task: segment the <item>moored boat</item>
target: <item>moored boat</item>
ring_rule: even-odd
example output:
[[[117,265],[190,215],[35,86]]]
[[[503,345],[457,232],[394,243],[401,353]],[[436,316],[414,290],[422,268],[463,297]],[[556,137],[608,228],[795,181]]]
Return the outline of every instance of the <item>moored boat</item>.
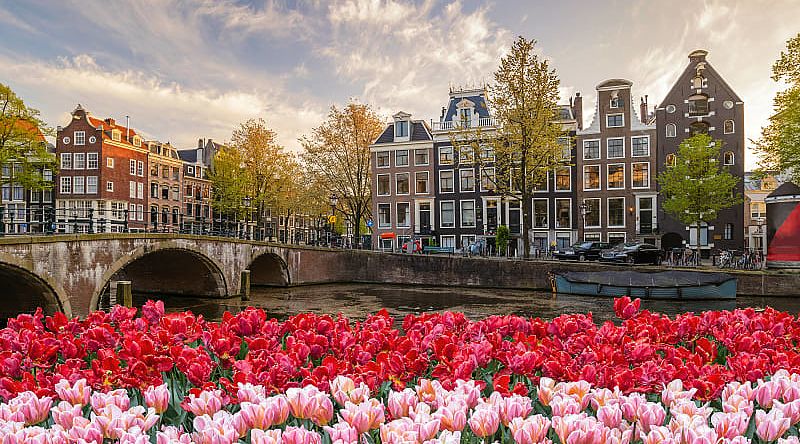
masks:
[[[688,271],[669,271],[649,272],[627,271],[603,271],[601,272],[568,272],[556,273],[554,277],[554,290],[558,293],[581,295],[614,297],[627,296],[645,299],[736,299],[737,282],[735,277],[725,273],[712,273]]]

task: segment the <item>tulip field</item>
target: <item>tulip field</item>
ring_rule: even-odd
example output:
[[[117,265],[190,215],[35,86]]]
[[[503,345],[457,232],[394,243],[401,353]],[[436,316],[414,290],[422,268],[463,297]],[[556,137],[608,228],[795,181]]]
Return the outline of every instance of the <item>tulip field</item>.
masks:
[[[95,312],[83,319],[27,314],[11,319],[0,333],[0,444],[33,443],[214,443],[560,443],[564,444],[637,443],[713,444],[722,443],[800,443],[800,317],[771,309],[743,309],[665,316],[640,309],[640,301],[622,297],[613,303],[619,322],[595,324],[590,313],[562,315],[550,321],[511,315],[472,320],[453,312],[410,315],[398,323],[384,311],[357,322],[338,316],[303,314],[279,322],[254,307],[212,323],[189,312],[165,313],[163,303],[150,301],[140,310],[116,306],[109,312]]]

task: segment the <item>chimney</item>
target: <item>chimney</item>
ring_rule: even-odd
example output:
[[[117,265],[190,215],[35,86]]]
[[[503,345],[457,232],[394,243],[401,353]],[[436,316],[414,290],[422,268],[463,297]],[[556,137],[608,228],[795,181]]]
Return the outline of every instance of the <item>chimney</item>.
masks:
[[[640,119],[643,124],[647,124],[648,117],[648,97],[646,94],[644,97],[640,97]]]
[[[105,119],[105,121],[108,125],[109,125],[113,127],[116,123],[114,119],[110,118]]]
[[[444,120],[446,113],[446,107],[442,107],[441,112],[440,118],[440,122],[442,122]]]
[[[129,125],[130,120],[129,116],[126,115],[126,140],[129,144],[130,142],[130,123]]]
[[[201,137],[198,141],[197,148],[199,149],[203,148],[204,144],[203,142],[204,142],[202,138]]]
[[[574,100],[572,100],[572,108],[573,114],[577,122],[577,126],[579,130],[583,129],[582,103],[582,98],[580,92],[576,92],[575,95]]]

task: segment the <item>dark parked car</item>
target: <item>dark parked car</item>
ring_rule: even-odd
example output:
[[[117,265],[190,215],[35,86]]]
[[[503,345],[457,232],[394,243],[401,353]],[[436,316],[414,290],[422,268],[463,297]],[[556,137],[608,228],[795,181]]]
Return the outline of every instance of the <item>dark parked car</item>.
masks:
[[[574,244],[573,246],[562,251],[554,253],[554,257],[560,260],[576,260],[580,261],[589,260],[596,260],[600,257],[601,251],[610,247],[610,244],[603,242],[594,242],[588,241]]]
[[[651,244],[635,242],[620,244],[611,249],[603,251],[600,257],[600,261],[611,262],[616,262],[632,264],[639,263],[647,263],[657,265],[661,263],[662,257],[662,253],[659,248]]]

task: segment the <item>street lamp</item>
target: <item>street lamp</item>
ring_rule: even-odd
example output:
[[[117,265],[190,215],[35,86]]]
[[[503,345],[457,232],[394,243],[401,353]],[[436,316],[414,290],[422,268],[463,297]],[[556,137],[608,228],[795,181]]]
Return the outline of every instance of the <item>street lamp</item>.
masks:
[[[329,202],[331,206],[331,214],[332,216],[330,220],[330,224],[331,226],[330,231],[331,235],[333,234],[335,225],[335,214],[336,208],[338,201],[338,197],[335,192],[330,194],[329,198]],[[330,238],[329,241],[329,246],[331,246],[330,243]]]
[[[587,206],[586,201],[584,201],[579,205],[579,209],[582,217],[583,223],[583,227],[584,235],[585,237],[586,218],[586,215],[591,212],[588,205]]]

